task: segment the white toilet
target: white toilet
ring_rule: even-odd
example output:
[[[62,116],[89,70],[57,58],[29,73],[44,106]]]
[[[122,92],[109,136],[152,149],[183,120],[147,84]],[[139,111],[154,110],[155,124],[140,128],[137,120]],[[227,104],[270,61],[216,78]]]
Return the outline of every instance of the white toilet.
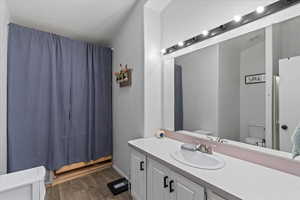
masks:
[[[249,124],[248,127],[248,133],[249,137],[245,138],[245,143],[257,146],[265,147],[265,125],[259,124]]]

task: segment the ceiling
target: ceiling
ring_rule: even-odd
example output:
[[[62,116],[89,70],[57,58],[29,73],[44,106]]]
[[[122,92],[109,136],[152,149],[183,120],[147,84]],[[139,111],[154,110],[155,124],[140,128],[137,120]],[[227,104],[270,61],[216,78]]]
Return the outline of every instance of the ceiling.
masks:
[[[118,28],[124,21],[124,20],[137,0],[25,0],[8,0],[8,4],[11,17],[11,22],[40,30],[54,33],[75,39],[83,40],[96,43],[100,43],[108,45],[113,37]]]

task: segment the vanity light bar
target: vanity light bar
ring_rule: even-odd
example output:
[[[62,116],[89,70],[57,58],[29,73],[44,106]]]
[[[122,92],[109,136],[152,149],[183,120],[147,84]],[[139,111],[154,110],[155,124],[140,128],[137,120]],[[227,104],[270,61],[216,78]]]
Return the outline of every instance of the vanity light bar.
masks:
[[[220,26],[210,30],[204,30],[201,34],[189,39],[188,40],[179,42],[179,43],[161,51],[162,55],[166,55],[187,47],[192,45],[203,41],[221,34],[237,28],[265,17],[267,16],[283,10],[299,3],[300,3],[300,0],[279,0],[281,1],[274,2],[274,3],[264,7],[263,6],[259,6],[255,11],[250,13],[243,16],[239,16],[239,15],[234,16],[233,20]]]

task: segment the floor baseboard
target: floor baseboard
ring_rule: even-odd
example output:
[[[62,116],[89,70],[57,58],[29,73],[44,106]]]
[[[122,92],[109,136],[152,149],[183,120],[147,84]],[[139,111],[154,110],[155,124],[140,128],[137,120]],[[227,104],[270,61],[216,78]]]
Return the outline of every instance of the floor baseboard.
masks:
[[[112,156],[111,155],[109,156],[102,157],[92,161],[86,162],[81,162],[75,163],[61,167],[61,168],[55,171],[55,175],[57,175],[65,173],[69,171],[86,167],[101,163],[105,162],[110,161],[112,160]]]
[[[114,169],[122,176],[128,180],[129,180],[128,176],[123,172],[125,171],[123,171],[118,167],[114,164],[112,165],[113,169]]]

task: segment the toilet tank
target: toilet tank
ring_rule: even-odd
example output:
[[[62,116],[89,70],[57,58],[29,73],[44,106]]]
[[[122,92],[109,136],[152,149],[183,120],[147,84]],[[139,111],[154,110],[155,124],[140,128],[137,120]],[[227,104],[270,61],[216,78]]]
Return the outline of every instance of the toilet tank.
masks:
[[[204,130],[197,130],[193,131],[193,132],[204,135],[212,136],[214,134],[210,131]]]

